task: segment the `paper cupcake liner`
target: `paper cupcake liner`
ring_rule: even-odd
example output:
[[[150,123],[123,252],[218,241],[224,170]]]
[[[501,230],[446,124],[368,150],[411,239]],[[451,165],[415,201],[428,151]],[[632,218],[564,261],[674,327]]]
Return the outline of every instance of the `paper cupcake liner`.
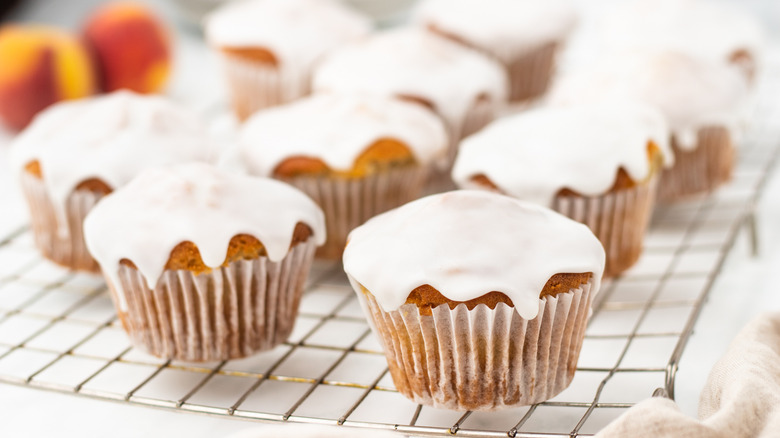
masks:
[[[293,71],[287,71],[281,67],[273,66],[259,62],[253,62],[239,56],[222,52],[221,55],[224,71],[227,78],[233,108],[238,117],[243,121],[255,112],[261,109],[286,103],[306,95],[310,92],[310,79],[309,72]]]
[[[296,177],[283,180],[301,190],[313,199],[324,211],[327,234],[327,242],[317,250],[317,257],[330,258],[338,258],[342,255],[348,235],[352,230],[374,216],[404,204],[415,199],[420,195],[427,179],[428,171],[425,166],[405,166],[385,170],[360,178],[316,177]]]
[[[554,72],[558,43],[549,43],[531,52],[510,58],[514,60],[506,66],[509,74],[510,84],[510,102],[518,102],[531,100],[542,96],[547,90]]]
[[[587,225],[601,242],[606,252],[606,264],[604,276],[608,277],[617,275],[631,267],[640,258],[644,238],[653,210],[658,178],[654,175],[648,182],[628,189],[623,189],[593,197],[575,196],[556,196],[552,208],[556,211],[574,220]]]
[[[186,270],[165,270],[153,291],[149,289],[142,274],[134,268],[121,264],[119,271],[120,289],[109,283],[120,319],[133,345],[159,357],[192,362],[219,361],[244,357],[256,352],[270,349],[286,340],[293,329],[305,283],[313,258],[315,243],[310,239],[294,246],[283,260],[272,263],[267,257],[236,261],[207,273],[195,274]]]
[[[21,179],[22,188],[30,210],[31,223],[35,243],[44,257],[58,264],[71,269],[95,272],[100,272],[99,266],[87,250],[83,235],[83,223],[84,219],[91,209],[104,195],[86,190],[76,190],[69,195],[66,201],[64,211],[66,217],[61,219],[42,179],[24,172]],[[67,224],[60,224],[64,218]]]
[[[358,292],[360,299],[370,318],[372,328],[382,343],[394,383],[399,392],[419,404],[455,410],[494,410],[506,407],[535,404],[553,397],[571,384],[582,345],[592,297],[590,283],[568,292],[540,300],[538,317],[529,320],[520,317],[513,307],[500,303],[493,310],[482,303],[469,311],[464,303],[451,309],[446,305],[435,307],[430,315],[420,315],[416,304],[406,304],[391,312],[384,311],[369,292]]]
[[[731,179],[735,160],[735,149],[732,143],[729,131],[722,127],[711,127],[698,130],[698,143],[695,149],[688,151],[681,150],[673,139],[672,146],[675,157],[675,162],[672,168],[664,170],[659,184],[658,197],[660,202],[668,203],[680,201],[692,197],[708,194]]]

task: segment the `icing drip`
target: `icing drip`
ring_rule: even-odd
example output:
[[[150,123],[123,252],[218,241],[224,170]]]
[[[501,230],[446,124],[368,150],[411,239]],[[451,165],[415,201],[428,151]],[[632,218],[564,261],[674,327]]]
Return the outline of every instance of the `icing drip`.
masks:
[[[671,49],[709,58],[718,61],[728,60],[736,51],[745,50],[755,57],[760,57],[764,43],[763,31],[756,20],[738,5],[709,0],[635,0],[619,3],[605,18],[599,27],[603,44],[608,48],[614,50],[634,49],[638,47],[660,49]]]
[[[656,107],[663,113],[682,150],[694,150],[697,144],[697,134],[700,128],[715,125],[724,126],[733,131],[739,123],[741,108],[747,92],[747,84],[737,71],[722,63],[677,52],[636,51],[605,59],[594,67],[580,70],[564,76],[551,91],[550,100],[551,104],[571,104],[618,99],[625,99],[641,101]]]
[[[619,169],[623,167],[634,181],[644,181],[650,174],[650,164],[647,152],[648,141],[653,141],[661,149],[667,164],[672,163],[672,154],[668,142],[669,135],[663,116],[653,108],[640,103],[623,103],[595,104],[561,108],[541,108],[498,120],[483,130],[463,141],[453,170],[453,178],[461,188],[480,188],[470,180],[476,175],[484,175],[505,193],[515,197],[549,207],[553,205],[554,198],[561,189],[567,188],[587,196],[597,196],[605,193],[612,187]]]
[[[549,278],[558,273],[593,273],[593,291],[597,293],[605,263],[605,253],[601,244],[588,228],[546,208],[505,196],[482,191],[461,190],[425,197],[375,217],[351,232],[344,254],[344,268],[353,283],[361,285],[371,292],[384,310],[391,311],[403,305],[411,291],[422,285],[431,285],[452,301],[466,301],[477,298],[491,291],[503,292],[511,299],[519,315],[527,319],[536,318],[539,307],[539,296]]]
[[[426,109],[414,104],[378,96],[336,95],[322,93],[279,107],[269,109],[256,114],[245,123],[240,139],[240,154],[251,173],[270,177],[278,164],[290,157],[299,156],[319,158],[333,170],[351,170],[355,161],[368,146],[383,138],[392,138],[408,146],[419,163],[444,160],[448,142],[444,127],[440,119]]]
[[[67,227],[64,210],[66,199],[80,183],[93,178],[99,179],[114,189],[124,185],[143,169],[150,166],[189,161],[215,161],[218,152],[205,130],[203,122],[192,113],[160,97],[144,96],[125,91],[120,91],[105,96],[59,103],[42,112],[25,131],[18,136],[12,147],[12,158],[15,172],[23,172],[27,164],[36,160],[40,163],[43,181],[60,217],[60,227]]]
[[[264,48],[272,52],[281,62],[283,66],[308,70],[326,52],[340,45],[367,35],[371,30],[372,24],[370,19],[332,0],[245,0],[228,4],[218,9],[207,17],[205,24],[206,37],[210,44],[223,48]]]
[[[519,56],[547,44],[564,40],[576,24],[578,12],[570,0],[436,0],[426,0],[421,3],[415,12],[414,20],[423,25],[431,25],[468,43],[492,54],[505,63],[509,63]]]
[[[420,29],[404,28],[377,34],[367,40],[344,47],[334,52],[315,69],[313,84],[315,90],[321,91],[369,93],[389,97],[408,96],[427,100],[433,105],[436,112],[452,127],[459,127],[479,96],[488,96],[496,105],[506,102],[508,81],[505,70],[496,62],[474,51]]]
[[[204,264],[210,267],[218,267],[224,262],[231,237],[240,234],[249,234],[261,241],[270,261],[279,261],[287,254],[296,224],[301,222],[309,226],[317,243],[321,245],[326,238],[323,212],[313,201],[297,189],[279,181],[230,172],[204,163],[188,163],[146,170],[128,184],[102,199],[87,216],[84,225],[85,241],[90,252],[114,285],[119,287],[118,270],[120,261],[125,258],[133,262],[145,279],[149,288],[154,288],[162,273],[173,248],[181,242],[190,241],[197,246]]]

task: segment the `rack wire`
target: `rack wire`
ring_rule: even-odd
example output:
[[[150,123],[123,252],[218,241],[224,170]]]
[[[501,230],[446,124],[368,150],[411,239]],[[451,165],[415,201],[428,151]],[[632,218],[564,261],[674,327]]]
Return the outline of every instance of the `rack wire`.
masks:
[[[589,324],[577,372],[571,386],[555,398],[536,405],[495,412],[454,412],[416,405],[395,391],[380,345],[374,339],[339,264],[317,263],[310,278],[295,329],[287,344],[246,359],[202,364],[192,364],[154,358],[130,346],[119,324],[102,278],[68,272],[39,258],[27,226],[0,237],[0,382],[140,405],[253,420],[301,422],[394,430],[415,436],[510,437],[589,437],[637,402],[652,394],[673,398],[678,364],[708,295],[741,230],[745,229],[756,247],[754,208],[780,153],[780,108],[771,98],[780,95],[780,80],[772,79],[780,63],[774,61],[761,85],[733,182],[710,197],[656,211],[641,260],[630,271],[604,285]]]

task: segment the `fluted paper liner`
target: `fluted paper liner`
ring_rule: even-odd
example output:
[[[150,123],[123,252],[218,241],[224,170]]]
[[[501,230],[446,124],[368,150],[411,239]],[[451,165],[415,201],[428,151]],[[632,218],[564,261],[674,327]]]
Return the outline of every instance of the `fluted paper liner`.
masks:
[[[31,222],[34,239],[36,245],[44,257],[58,264],[71,269],[95,272],[100,272],[99,266],[87,250],[83,235],[83,222],[86,216],[93,207],[104,195],[87,190],[74,190],[67,198],[63,210],[55,206],[42,179],[24,171],[21,176],[21,184],[30,212]],[[64,217],[58,214],[58,209],[64,213]],[[64,219],[67,224],[61,224]]]
[[[523,319],[512,307],[500,302],[493,310],[483,303],[470,310],[463,303],[451,309],[445,304],[432,309],[432,315],[421,315],[416,304],[405,304],[397,310],[385,312],[368,291],[357,292],[367,312],[372,328],[381,341],[394,383],[399,392],[419,404],[455,410],[494,410],[506,407],[528,405],[550,399],[568,387],[574,375],[585,332],[592,297],[590,283],[572,291],[539,299],[539,314],[532,320]]]
[[[259,351],[268,350],[285,341],[292,331],[306,280],[313,258],[315,243],[311,238],[294,246],[281,262],[272,262],[266,257],[236,261],[210,272],[198,274],[185,270],[165,270],[153,290],[149,289],[143,276],[137,269],[122,264],[119,270],[120,289],[109,283],[120,320],[133,345],[159,357],[193,362],[218,361],[245,357]]]
[[[283,180],[301,190],[314,200],[324,211],[327,234],[327,241],[317,252],[317,257],[332,258],[339,258],[343,252],[348,234],[355,228],[374,216],[416,199],[424,187],[429,170],[422,165],[392,167],[361,178],[315,177],[304,176],[289,178]]]
[[[221,55],[224,72],[226,76],[234,111],[241,120],[246,119],[255,112],[261,109],[286,103],[306,95],[310,93],[310,72],[288,70],[283,66],[276,66],[265,63],[249,60],[240,56],[227,53],[223,51]]]
[[[735,151],[728,128],[720,127],[710,127],[699,130],[696,148],[691,151],[685,151],[679,148],[673,138],[672,147],[675,157],[675,162],[673,167],[664,171],[661,178],[658,191],[658,198],[660,202],[668,203],[680,201],[689,198],[710,193],[731,179],[735,162]]]
[[[549,43],[541,47],[525,54],[512,57],[513,61],[506,66],[509,74],[510,84],[510,102],[519,102],[531,100],[542,96],[547,90],[554,72],[558,43]]]
[[[653,175],[647,182],[629,188],[612,191],[600,196],[589,197],[573,195],[557,196],[554,201],[552,209],[574,220],[587,225],[605,247],[606,257],[605,277],[617,275],[631,267],[640,258],[644,238],[653,210],[658,177]]]

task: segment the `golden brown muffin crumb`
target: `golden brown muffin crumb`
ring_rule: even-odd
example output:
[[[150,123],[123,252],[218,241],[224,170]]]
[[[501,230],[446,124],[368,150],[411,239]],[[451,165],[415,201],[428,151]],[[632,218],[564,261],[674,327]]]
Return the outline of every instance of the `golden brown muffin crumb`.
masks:
[[[416,304],[421,315],[431,315],[434,307],[446,304],[452,309],[461,304],[465,304],[469,310],[480,304],[485,304],[491,309],[495,308],[498,303],[503,303],[511,307],[515,305],[507,295],[501,292],[493,291],[471,300],[465,301],[456,301],[450,300],[433,287],[427,284],[415,288],[409,295],[405,304]],[[559,294],[568,292],[590,281],[593,273],[581,273],[577,274],[563,273],[552,276],[545,285],[540,294],[540,299],[549,296],[553,297]]]
[[[369,146],[356,158],[353,167],[350,171],[338,171],[331,169],[321,160],[317,158],[298,156],[287,158],[278,165],[274,171],[274,177],[283,179],[299,176],[326,176],[348,178],[358,178],[366,176],[390,167],[415,164],[415,160],[409,148],[401,142],[393,139],[386,138],[378,140]]]
[[[222,48],[221,50],[225,53],[231,55],[250,61],[257,63],[267,64],[271,66],[278,66],[278,60],[274,53],[264,48]]]
[[[212,269],[205,265],[201,257],[199,250],[195,244],[189,241],[179,243],[172,251],[165,266],[165,270],[187,270],[196,274],[209,273]],[[221,266],[225,267],[230,263],[240,260],[252,260],[266,255],[266,250],[262,243],[256,237],[246,234],[237,234],[230,241],[225,260]],[[294,231],[290,247],[305,241],[312,235],[312,229],[307,225],[299,222]],[[129,259],[121,259],[120,264],[137,269],[135,265]]]
[[[111,193],[113,190],[107,183],[97,178],[91,178],[80,182],[74,190],[85,190],[104,195]],[[40,163],[38,160],[33,160],[25,165],[25,171],[29,174],[41,179],[43,178]]]

